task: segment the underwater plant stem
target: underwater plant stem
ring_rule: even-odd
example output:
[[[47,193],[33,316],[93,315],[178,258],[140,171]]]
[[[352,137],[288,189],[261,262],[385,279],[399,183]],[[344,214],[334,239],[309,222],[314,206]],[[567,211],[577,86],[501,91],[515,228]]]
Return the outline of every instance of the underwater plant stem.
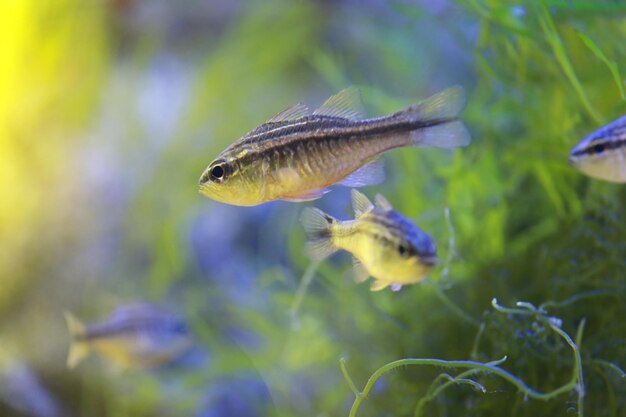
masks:
[[[349,374],[346,367],[346,359],[342,357],[340,360],[340,367],[343,375],[351,390],[355,396],[355,397],[359,397],[361,395]]]
[[[316,261],[310,263],[306,270],[296,291],[290,310],[293,325],[296,321],[297,315],[305,295],[311,282],[321,262],[320,261]]]
[[[473,361],[457,360],[446,360],[427,358],[418,358],[420,359],[407,358],[388,363],[377,369],[369,378],[364,388],[356,398],[350,410],[349,417],[355,417],[362,403],[370,393],[376,381],[384,374],[396,368],[404,366],[435,366],[445,368],[461,368],[470,369],[487,372],[499,376],[516,387],[527,396],[535,399],[548,400],[555,397],[576,387],[578,381],[571,381],[564,385],[552,391],[545,393],[540,392],[530,387],[523,381],[504,369],[490,363],[485,363]]]
[[[397,360],[386,364],[377,369],[368,379],[364,388],[359,392],[349,375],[345,365],[345,361],[340,362],[343,374],[355,395],[355,399],[350,410],[349,417],[355,417],[361,405],[370,393],[377,380],[386,373],[401,366],[435,366],[445,368],[460,368],[469,369],[473,372],[486,372],[499,376],[514,386],[527,397],[546,401],[576,388],[578,395],[578,417],[584,417],[584,388],[582,362],[579,348],[582,338],[585,322],[584,318],[580,323],[577,330],[575,341],[565,332],[560,327],[561,323],[559,319],[545,316],[545,311],[527,302],[521,302],[517,303],[518,308],[510,308],[499,305],[495,297],[491,303],[497,311],[509,314],[534,315],[536,319],[548,326],[568,343],[574,353],[574,366],[571,379],[563,385],[551,391],[543,393],[530,387],[522,380],[498,365],[506,360],[506,356],[500,360],[485,363],[476,361],[458,360],[447,360],[427,358],[410,358]],[[458,376],[468,376],[466,372]]]
[[[539,309],[546,310],[550,308],[559,308],[567,306],[583,299],[604,296],[617,296],[621,295],[624,291],[609,290],[601,289],[593,290],[580,293],[561,301],[549,301],[544,303],[540,305]]]
[[[575,365],[573,371],[572,380],[575,384],[578,394],[578,417],[584,417],[584,403],[583,403],[585,392],[582,367],[582,362],[579,347],[581,343],[584,327],[586,320],[583,318],[580,323],[577,330],[575,343],[570,337],[570,336],[558,327],[554,325],[548,320],[546,320],[554,331],[562,337],[570,346],[574,352],[574,357]]]
[[[451,310],[460,318],[467,323],[477,328],[480,328],[480,323],[459,307],[444,293],[438,285],[430,280],[425,280],[424,282],[429,284],[433,287],[438,298]]]
[[[575,341],[573,341],[569,335],[561,329],[559,319],[545,316],[546,311],[543,309],[543,305],[538,308],[532,304],[527,302],[519,302],[516,304],[518,308],[511,308],[500,306],[494,297],[492,304],[497,311],[509,314],[532,315],[539,321],[550,327],[553,331],[563,338],[572,349],[574,356],[574,367],[572,373],[572,378],[569,383],[551,392],[557,395],[563,392],[566,392],[572,389],[576,389],[578,394],[578,417],[584,417],[584,397],[585,393],[583,376],[582,363],[579,347],[581,343],[585,323],[586,319],[582,319],[577,329]]]
[[[611,369],[615,372],[622,378],[626,378],[626,372],[620,368],[620,367],[613,363],[605,360],[599,359],[592,359],[591,362],[595,364],[610,368]]]
[[[545,1],[541,1],[540,9],[539,23],[554,54],[557,61],[579,97],[582,104],[594,121],[599,124],[603,121],[600,116],[590,103],[570,61],[554,22],[546,5]]]
[[[608,417],[614,417],[617,412],[617,408],[615,392],[613,388],[612,384],[607,374],[599,366],[595,366],[595,370],[600,376],[603,380],[606,386],[606,392],[608,399],[608,404],[607,409],[609,412]]]
[[[445,373],[441,374],[434,380],[425,396],[421,398],[415,408],[414,417],[418,417],[422,415],[423,408],[427,402],[431,401],[437,397],[440,393],[450,386],[456,384],[466,384],[471,386],[475,389],[480,391],[486,394],[486,389],[482,384],[467,378],[470,376],[480,372],[480,370],[475,369],[471,369],[453,377]],[[490,362],[491,365],[498,365],[503,362],[504,362],[505,358],[501,359],[501,360]],[[448,380],[444,383],[437,385],[441,379],[446,379]]]
[[[486,326],[484,322],[481,322],[478,331],[474,340],[474,341],[472,349],[470,353],[470,358],[475,359],[478,355],[478,350],[480,342],[481,339]]]
[[[444,208],[444,214],[450,235],[448,245],[448,254],[446,258],[445,265],[442,271],[441,275],[441,279],[445,281],[449,275],[449,269],[453,259],[455,255],[456,237],[455,233],[455,229],[451,219],[451,215],[449,207]]]
[[[427,278],[424,282],[431,285],[434,289],[437,296],[441,301],[459,317],[464,321],[475,327],[479,327],[480,323],[459,307],[448,297],[444,293],[439,285]],[[455,255],[455,229],[451,217],[450,209],[447,206],[444,210],[444,216],[450,233],[448,248],[448,254],[440,277],[441,281],[446,281],[449,274],[449,268]]]

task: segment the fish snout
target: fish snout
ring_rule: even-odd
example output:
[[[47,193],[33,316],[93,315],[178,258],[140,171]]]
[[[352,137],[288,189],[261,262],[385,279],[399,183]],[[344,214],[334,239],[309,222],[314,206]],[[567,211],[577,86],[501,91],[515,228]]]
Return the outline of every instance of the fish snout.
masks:
[[[205,185],[209,180],[210,174],[208,169],[205,169],[199,179],[198,184],[201,187]]]
[[[428,256],[424,256],[420,257],[420,262],[424,265],[428,267],[432,267],[436,266],[439,262],[439,258],[435,255],[426,255]]]

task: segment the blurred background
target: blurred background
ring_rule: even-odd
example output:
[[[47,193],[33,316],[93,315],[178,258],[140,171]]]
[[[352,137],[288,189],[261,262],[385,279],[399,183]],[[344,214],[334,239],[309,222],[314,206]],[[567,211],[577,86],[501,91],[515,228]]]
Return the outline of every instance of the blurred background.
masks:
[[[312,1],[21,0],[0,2],[0,416],[347,416],[354,397],[338,365],[342,357],[359,390],[378,367],[397,359],[411,357],[489,361],[509,355],[503,366],[538,391],[548,392],[569,381],[574,360],[566,343],[530,317],[501,314],[490,306],[494,297],[507,306],[519,301],[555,303],[550,311],[573,338],[583,317],[586,322],[580,345],[586,391],[584,410],[591,416],[626,416],[626,381],[614,367],[626,367],[626,236],[626,186],[588,179],[567,164],[569,149],[591,131],[625,114],[626,4],[618,0],[497,1],[493,0],[362,0]],[[469,100],[464,115],[474,142],[463,150],[403,149],[385,154],[387,183],[362,190],[371,198],[378,191],[435,238],[442,262],[425,283],[375,294],[347,278],[351,259],[345,252],[315,267],[303,254],[304,235],[297,219],[304,205],[315,205],[342,219],[350,218],[349,190],[339,187],[319,201],[300,204],[274,202],[255,207],[226,206],[200,196],[196,182],[204,169],[223,148],[279,111],[299,101],[314,107],[350,84],[359,86],[370,117],[392,112],[453,84],[465,86]],[[105,320],[117,307],[136,301],[153,303],[185,319],[196,345],[192,353],[155,369],[117,370],[96,354],[71,371],[64,366],[71,340],[62,315],[66,309],[88,323]],[[546,401],[529,400],[512,385],[494,376],[480,375],[486,394],[462,385],[449,387],[425,406],[427,415],[571,416],[578,412],[575,389]],[[360,416],[409,416],[442,369],[405,367],[381,378],[359,412]]]

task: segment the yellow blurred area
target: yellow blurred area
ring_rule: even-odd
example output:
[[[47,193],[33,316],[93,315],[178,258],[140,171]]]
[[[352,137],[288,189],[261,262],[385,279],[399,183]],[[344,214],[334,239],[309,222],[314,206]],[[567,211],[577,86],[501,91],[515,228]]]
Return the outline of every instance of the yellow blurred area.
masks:
[[[0,308],[5,307],[5,302],[29,275],[29,266],[22,265],[27,256],[33,257],[32,245],[41,245],[42,231],[47,222],[53,221],[60,205],[66,204],[58,194],[72,181],[70,147],[96,110],[109,59],[108,44],[106,36],[106,15],[105,4],[94,1],[66,0],[41,1],[37,0],[10,0],[0,2],[0,245],[0,274],[3,284],[0,294]]]

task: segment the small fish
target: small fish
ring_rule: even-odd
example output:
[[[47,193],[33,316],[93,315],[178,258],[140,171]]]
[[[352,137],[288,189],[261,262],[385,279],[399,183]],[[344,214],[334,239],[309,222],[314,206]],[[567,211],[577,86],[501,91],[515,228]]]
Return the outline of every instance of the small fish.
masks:
[[[322,260],[338,250],[343,249],[353,254],[353,271],[356,282],[363,282],[371,275],[374,279],[370,290],[378,291],[390,286],[393,291],[401,290],[402,285],[416,283],[423,279],[437,262],[436,246],[430,236],[423,231],[410,220],[394,210],[390,203],[380,193],[376,197],[375,207],[364,194],[352,189],[352,202],[356,218],[351,221],[339,221],[318,209],[309,207],[304,210],[301,219],[308,237],[307,248],[310,257],[315,260]]]
[[[92,324],[86,326],[82,323],[69,312],[64,313],[72,340],[67,361],[67,366],[72,369],[93,351],[100,353],[120,368],[143,368],[159,366],[177,358],[192,347],[192,340],[184,323],[176,317],[152,305],[144,303],[135,303],[118,307],[105,321]]]
[[[457,86],[446,89],[422,102],[388,116],[364,120],[361,110],[358,89],[348,88],[331,97],[312,113],[302,104],[297,104],[279,113],[226,148],[205,170],[199,180],[200,193],[219,202],[242,206],[252,206],[273,200],[304,201],[317,199],[327,192],[329,186],[336,184],[352,187],[380,184],[385,180],[382,160],[377,158],[381,153],[394,148],[424,146],[451,148],[468,145],[472,139],[458,116],[465,103],[464,89]]]
[[[618,183],[626,183],[626,116],[624,116],[590,134],[586,137],[573,148],[570,153],[570,163],[580,171],[589,176],[611,182]]]

